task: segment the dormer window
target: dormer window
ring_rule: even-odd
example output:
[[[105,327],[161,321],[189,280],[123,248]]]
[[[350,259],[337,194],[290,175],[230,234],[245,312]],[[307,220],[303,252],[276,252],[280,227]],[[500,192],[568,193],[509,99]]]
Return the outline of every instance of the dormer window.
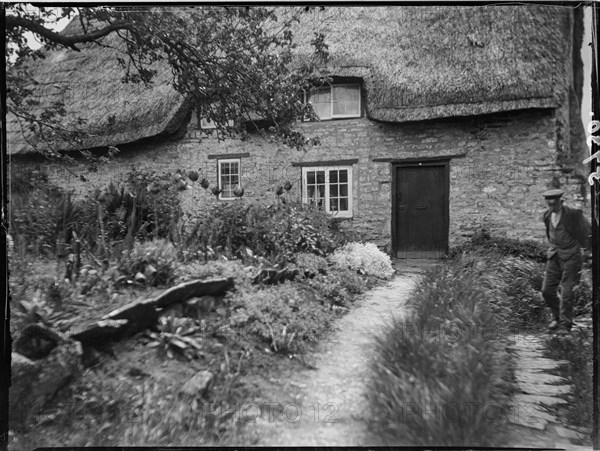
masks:
[[[326,120],[342,118],[356,118],[361,116],[361,91],[360,84],[356,83],[339,84],[335,83],[319,87],[305,93],[305,102],[310,102],[317,116],[322,120]]]

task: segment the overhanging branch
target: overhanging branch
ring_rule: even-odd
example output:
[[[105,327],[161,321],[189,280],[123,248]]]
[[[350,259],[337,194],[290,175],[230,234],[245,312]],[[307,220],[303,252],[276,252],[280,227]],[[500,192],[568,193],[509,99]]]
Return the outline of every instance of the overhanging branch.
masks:
[[[6,30],[10,30],[19,27],[24,28],[43,37],[48,40],[72,49],[79,51],[75,44],[92,42],[109,34],[118,30],[132,30],[132,25],[128,23],[115,23],[98,30],[93,31],[89,33],[70,35],[63,35],[55,32],[34,21],[21,17],[11,15],[7,15],[5,19]]]

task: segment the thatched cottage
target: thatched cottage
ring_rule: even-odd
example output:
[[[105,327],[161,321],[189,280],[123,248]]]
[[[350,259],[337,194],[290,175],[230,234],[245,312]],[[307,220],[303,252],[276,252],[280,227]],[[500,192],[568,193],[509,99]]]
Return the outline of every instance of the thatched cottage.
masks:
[[[197,169],[212,183],[226,189],[218,200],[198,186],[182,193],[185,208],[200,209],[209,202],[229,202],[232,180],[245,187],[244,202],[275,199],[274,189],[289,180],[294,186],[290,194],[307,201],[314,198],[347,226],[397,256],[442,256],[450,246],[485,226],[492,234],[543,240],[544,233],[540,218],[544,205],[541,193],[550,186],[563,186],[572,204],[585,205],[587,188],[581,164],[586,150],[579,106],[582,93],[582,65],[579,54],[583,30],[582,11],[562,6],[519,5],[437,6],[333,7],[315,13],[309,28],[296,30],[299,38],[312,36],[315,31],[324,32],[331,57],[332,84],[310,97],[322,121],[296,124],[306,135],[319,135],[323,144],[303,152],[287,149],[258,137],[245,141],[229,140],[220,142],[203,131],[207,124],[199,121],[188,105],[165,81],[150,90],[120,83],[121,74],[108,47],[90,46],[79,52],[64,49],[51,52],[33,68],[43,98],[63,98],[72,117],[83,116],[88,137],[83,141],[84,148],[105,150],[110,144],[122,149],[118,157],[83,182],[66,171],[37,159],[12,116],[7,117],[8,150],[12,166],[40,164],[58,181],[80,192],[119,177],[132,165],[160,170]]]

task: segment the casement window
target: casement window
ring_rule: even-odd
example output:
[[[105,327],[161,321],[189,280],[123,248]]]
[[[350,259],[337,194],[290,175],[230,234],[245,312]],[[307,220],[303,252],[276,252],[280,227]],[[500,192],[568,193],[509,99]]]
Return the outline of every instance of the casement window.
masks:
[[[238,157],[233,159],[222,159],[218,160],[218,186],[222,191],[219,195],[219,199],[224,200],[230,200],[236,198],[235,194],[232,192],[239,186],[241,186],[241,161]]]
[[[201,129],[205,130],[209,130],[216,129],[216,124],[209,119],[202,117],[200,118],[200,122],[199,124]],[[233,128],[234,124],[233,120],[228,120],[227,125],[228,126]]]
[[[355,83],[353,84],[329,84],[304,93],[304,101],[311,103],[316,114],[322,120],[327,120],[341,118],[355,118],[361,116],[361,93],[360,84]]]
[[[303,191],[303,202],[313,204],[318,206],[318,208],[338,217],[352,217],[352,166],[332,166],[330,167],[306,167],[302,168]]]

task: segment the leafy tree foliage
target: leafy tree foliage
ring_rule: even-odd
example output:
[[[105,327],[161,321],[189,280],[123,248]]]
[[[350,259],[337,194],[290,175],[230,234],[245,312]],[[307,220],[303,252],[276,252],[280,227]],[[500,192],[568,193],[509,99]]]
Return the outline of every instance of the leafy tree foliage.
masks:
[[[171,70],[173,86],[199,109],[200,114],[213,122],[220,137],[243,136],[248,133],[248,124],[252,124],[270,139],[278,139],[295,148],[301,149],[308,145],[317,144],[319,140],[306,138],[291,126],[299,116],[315,117],[310,106],[305,106],[298,94],[303,89],[327,79],[319,67],[328,57],[323,35],[315,33],[310,53],[300,60],[293,55],[296,45],[292,30],[295,23],[314,17],[307,13],[310,8],[285,8],[285,19],[278,15],[276,9],[265,7],[243,7],[201,6],[180,7],[148,6],[68,7],[54,8],[41,5],[9,4],[5,6],[6,22],[7,106],[36,136],[37,140],[46,143],[44,153],[48,156],[61,156],[54,151],[56,140],[67,140],[81,143],[81,134],[85,132],[85,121],[80,119],[65,125],[66,107],[61,101],[42,109],[35,97],[35,82],[28,75],[26,62],[44,57],[44,49],[69,48],[79,52],[87,45],[108,45],[101,38],[116,33],[125,45],[115,49],[115,64],[120,64],[124,70],[123,83],[152,83],[159,65],[167,63]],[[52,25],[65,17],[79,22],[78,31],[72,34],[53,31]],[[44,44],[41,50],[32,50],[27,43],[27,33],[32,33]]]

